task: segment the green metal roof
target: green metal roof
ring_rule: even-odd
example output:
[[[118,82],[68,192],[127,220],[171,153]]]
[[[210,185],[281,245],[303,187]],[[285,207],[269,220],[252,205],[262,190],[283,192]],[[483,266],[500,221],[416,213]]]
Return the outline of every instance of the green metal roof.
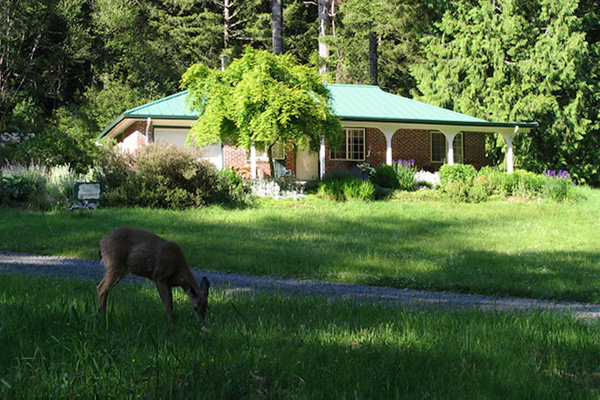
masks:
[[[490,127],[512,127],[516,125],[533,129],[539,125],[535,122],[491,122],[389,93],[382,90],[377,86],[344,84],[326,84],[332,95],[332,106],[336,115],[342,120],[359,121],[373,121],[407,123],[417,123],[441,125],[483,126]],[[176,119],[195,120],[198,116],[197,111],[189,109],[185,101],[188,92],[187,90],[126,111],[114,121],[100,134],[99,138],[104,136],[125,118],[142,119],[150,118],[157,119]]]

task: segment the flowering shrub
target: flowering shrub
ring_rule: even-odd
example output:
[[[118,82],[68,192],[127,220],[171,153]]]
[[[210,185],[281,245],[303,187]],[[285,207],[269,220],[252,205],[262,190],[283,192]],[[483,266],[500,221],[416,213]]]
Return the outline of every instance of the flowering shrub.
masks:
[[[572,200],[574,197],[574,183],[568,171],[564,170],[546,170],[544,174],[546,178],[543,191],[544,196],[556,201],[561,201]]]
[[[438,172],[430,172],[422,170],[421,171],[417,171],[414,177],[415,181],[417,185],[425,186],[431,188],[437,187],[440,183],[440,177]]]
[[[298,200],[306,197],[303,186],[289,181],[274,179],[257,179],[255,180],[249,180],[245,181],[245,186],[247,186],[252,194],[258,197],[270,197],[276,199],[291,199]]]
[[[397,177],[399,189],[404,190],[410,191],[414,190],[414,178],[417,171],[416,168],[414,159],[406,160],[399,159],[392,164],[395,170]]]
[[[376,171],[376,169],[366,162],[362,163],[360,163],[355,166],[365,175],[366,179],[368,179],[373,176],[373,175]]]

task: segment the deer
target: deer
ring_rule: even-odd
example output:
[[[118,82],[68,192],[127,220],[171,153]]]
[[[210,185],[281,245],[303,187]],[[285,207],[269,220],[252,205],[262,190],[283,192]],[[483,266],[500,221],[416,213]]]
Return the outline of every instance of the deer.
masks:
[[[105,267],[105,275],[97,287],[98,303],[98,315],[105,314],[108,293],[120,280],[130,273],[150,279],[154,282],[165,308],[169,322],[174,322],[172,298],[172,287],[181,287],[189,296],[196,318],[203,326],[208,308],[209,280],[204,276],[199,285],[187,263],[180,247],[177,243],[169,241],[149,232],[128,227],[119,227],[106,234],[99,242],[99,255]]]

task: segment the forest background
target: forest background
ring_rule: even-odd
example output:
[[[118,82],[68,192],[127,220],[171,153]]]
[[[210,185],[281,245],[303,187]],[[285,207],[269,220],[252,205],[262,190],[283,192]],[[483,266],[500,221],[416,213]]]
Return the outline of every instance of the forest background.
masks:
[[[321,69],[327,82],[368,84],[376,82],[383,90],[493,121],[538,121],[541,127],[529,133],[518,135],[515,141],[516,163],[522,168],[537,172],[560,169],[569,170],[576,181],[600,187],[600,126],[598,116],[600,104],[600,7],[595,0],[283,0],[283,51],[295,56],[299,63]],[[83,169],[93,161],[97,134],[125,110],[179,91],[181,75],[197,61],[218,69],[221,55],[236,59],[246,46],[272,50],[272,6],[278,0],[3,0],[0,9],[0,157],[23,161],[29,158],[48,164],[66,164]],[[490,135],[487,144],[487,155],[495,164],[503,163],[504,141]]]

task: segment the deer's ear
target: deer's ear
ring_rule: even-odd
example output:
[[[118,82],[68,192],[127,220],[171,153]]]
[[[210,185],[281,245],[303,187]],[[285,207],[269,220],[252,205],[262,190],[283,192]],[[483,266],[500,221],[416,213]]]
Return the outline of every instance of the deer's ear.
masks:
[[[200,290],[204,293],[208,294],[208,289],[209,291],[210,284],[207,278],[205,277],[203,277],[201,282],[200,285]]]

